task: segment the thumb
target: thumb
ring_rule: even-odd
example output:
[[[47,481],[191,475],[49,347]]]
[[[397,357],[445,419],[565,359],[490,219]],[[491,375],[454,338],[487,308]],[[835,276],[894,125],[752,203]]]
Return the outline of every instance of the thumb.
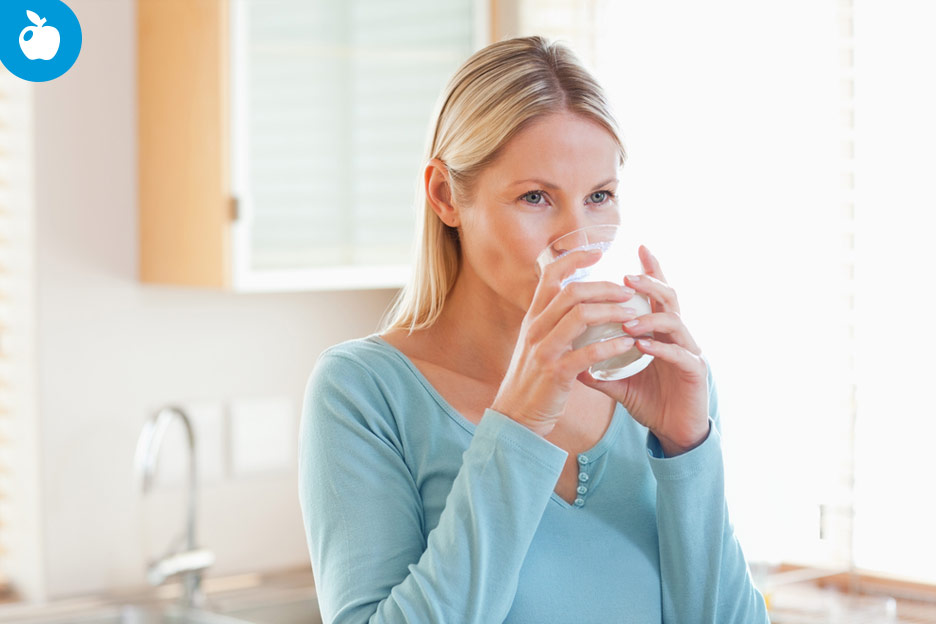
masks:
[[[589,370],[587,368],[577,375],[576,379],[586,386],[597,389],[598,384],[604,383],[593,378],[590,374]]]
[[[590,374],[587,368],[576,376],[576,379],[584,385],[604,393],[612,397],[627,391],[632,378],[627,378],[619,380],[609,380],[607,381],[595,379]]]

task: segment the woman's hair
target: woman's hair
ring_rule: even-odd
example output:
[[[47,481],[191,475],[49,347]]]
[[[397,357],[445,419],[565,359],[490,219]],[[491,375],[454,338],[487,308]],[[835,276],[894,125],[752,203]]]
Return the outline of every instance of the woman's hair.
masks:
[[[452,200],[457,206],[470,206],[474,197],[476,180],[483,169],[495,160],[509,140],[537,118],[554,113],[571,112],[592,120],[607,129],[617,142],[622,166],[626,155],[619,129],[603,89],[570,49],[560,42],[551,42],[539,35],[509,39],[491,44],[473,54],[454,74],[437,102],[434,127],[428,137],[425,163],[435,157],[447,166]],[[460,243],[457,229],[443,223],[431,207],[422,182],[417,189],[417,206],[423,207],[416,221],[417,234],[410,277],[385,316],[380,333],[398,328],[406,328],[411,332],[431,326],[440,314],[448,292],[454,284],[460,268]]]

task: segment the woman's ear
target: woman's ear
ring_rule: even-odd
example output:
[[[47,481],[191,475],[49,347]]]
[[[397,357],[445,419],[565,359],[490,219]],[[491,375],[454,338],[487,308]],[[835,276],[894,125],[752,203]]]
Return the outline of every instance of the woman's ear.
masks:
[[[446,165],[439,158],[432,158],[426,165],[424,173],[424,179],[426,194],[432,208],[442,222],[451,227],[457,227],[461,224],[458,209],[453,204],[450,180]]]

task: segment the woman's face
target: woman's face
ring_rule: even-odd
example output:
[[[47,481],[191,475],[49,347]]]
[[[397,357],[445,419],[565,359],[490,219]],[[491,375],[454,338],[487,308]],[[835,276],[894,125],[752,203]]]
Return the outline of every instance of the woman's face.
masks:
[[[500,156],[479,175],[474,204],[459,212],[464,260],[483,282],[504,299],[526,311],[532,299],[539,279],[536,272],[536,257],[548,244],[563,234],[588,225],[621,223],[617,197],[619,151],[612,135],[597,123],[571,113],[559,113],[539,118],[509,141]]]

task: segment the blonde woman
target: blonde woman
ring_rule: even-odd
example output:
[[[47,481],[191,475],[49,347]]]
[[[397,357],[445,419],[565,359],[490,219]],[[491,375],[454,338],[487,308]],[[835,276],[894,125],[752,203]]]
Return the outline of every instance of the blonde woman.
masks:
[[[708,363],[680,317],[678,299],[649,250],[639,248],[645,273],[612,282],[574,283],[560,290],[561,279],[598,258],[580,250],[565,255],[536,276],[535,255],[559,235],[589,225],[621,222],[615,189],[626,151],[601,87],[567,48],[537,36],[500,41],[477,52],[455,73],[442,96],[422,175],[423,209],[413,275],[397,300],[383,332],[333,345],[320,355],[306,387],[300,435],[300,500],[321,612],[325,622],[491,623],[502,622],[767,623],[764,599],[752,585],[747,565],[727,516],[716,392]],[[633,347],[633,338],[624,337],[573,350],[570,343],[589,325],[634,320],[630,335],[655,334],[638,348],[656,357],[644,371],[620,381],[596,381],[586,372],[590,365]],[[640,316],[619,306],[638,292],[651,298],[652,313]]]

